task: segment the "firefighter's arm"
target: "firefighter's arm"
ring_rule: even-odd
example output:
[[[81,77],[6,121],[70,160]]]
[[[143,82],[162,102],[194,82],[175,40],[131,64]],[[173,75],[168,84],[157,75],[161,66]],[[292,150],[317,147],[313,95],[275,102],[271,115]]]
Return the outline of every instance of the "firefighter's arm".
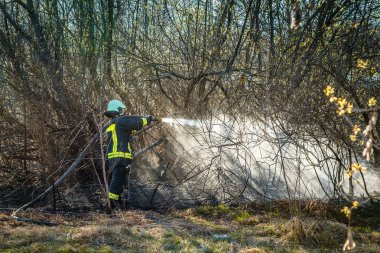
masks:
[[[139,129],[137,130],[139,130],[144,127],[148,125],[152,122],[152,116],[143,116],[145,117],[141,117],[142,123],[142,127]]]
[[[137,131],[138,131],[150,124],[151,122],[155,121],[159,124],[162,120],[162,119],[158,117],[146,116],[127,116],[123,117],[118,118],[118,125],[123,129],[130,132]]]
[[[117,121],[118,126],[122,129],[129,132],[135,131],[139,131],[140,130],[151,123],[152,121],[152,117],[150,116],[125,116],[123,117],[119,117]]]
[[[147,119],[147,125],[148,125],[152,122],[157,122],[157,124],[161,124],[162,122],[162,117],[158,116],[148,116],[146,117]],[[142,116],[143,123],[144,125],[145,121],[144,116],[143,118]]]

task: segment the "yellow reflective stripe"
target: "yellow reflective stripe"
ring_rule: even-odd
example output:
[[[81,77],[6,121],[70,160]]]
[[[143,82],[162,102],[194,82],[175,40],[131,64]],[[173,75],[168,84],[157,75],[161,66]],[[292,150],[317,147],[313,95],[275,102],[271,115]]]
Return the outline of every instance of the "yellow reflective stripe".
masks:
[[[117,152],[117,148],[118,142],[116,132],[116,124],[111,124],[106,130],[106,132],[111,132],[112,136],[112,140],[113,144],[112,152]]]
[[[107,157],[110,158],[124,158],[133,159],[133,157],[132,153],[124,152],[111,152],[113,153],[108,153]]]
[[[106,132],[114,131],[115,129],[116,124],[111,124],[106,130]]]
[[[147,118],[142,118],[143,123],[143,127],[145,127],[147,124],[148,123]]]
[[[117,148],[118,142],[116,133],[116,129],[114,128],[112,131],[112,135],[113,147],[112,151],[115,152],[117,152]]]
[[[109,195],[109,199],[118,200],[119,200],[120,196],[120,195],[109,192],[108,197]]]
[[[131,151],[130,142],[128,142],[128,150]]]
[[[109,158],[124,158],[133,159],[133,157],[132,153],[128,152],[119,152],[117,151],[118,145],[118,140],[116,132],[116,124],[113,124],[109,126],[106,131],[112,133],[112,141],[113,143],[112,152],[108,153],[107,156]],[[131,150],[130,144],[128,141],[128,150]]]

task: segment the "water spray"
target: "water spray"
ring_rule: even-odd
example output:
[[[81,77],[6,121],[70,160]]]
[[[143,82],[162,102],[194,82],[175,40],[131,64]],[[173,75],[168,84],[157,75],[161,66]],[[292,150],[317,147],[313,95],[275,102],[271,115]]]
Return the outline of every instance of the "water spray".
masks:
[[[165,123],[175,124],[182,125],[192,126],[197,127],[201,127],[202,125],[200,121],[199,120],[187,119],[180,119],[169,117],[164,117],[166,118],[162,118],[162,122]]]

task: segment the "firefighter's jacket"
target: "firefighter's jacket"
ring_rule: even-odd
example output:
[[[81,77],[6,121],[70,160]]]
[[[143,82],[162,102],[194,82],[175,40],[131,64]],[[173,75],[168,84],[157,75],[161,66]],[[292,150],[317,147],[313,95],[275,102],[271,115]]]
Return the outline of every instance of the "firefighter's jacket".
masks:
[[[132,133],[141,129],[151,123],[151,116],[144,117],[136,116],[123,116],[115,118],[112,124],[108,127],[106,131],[107,135],[107,159],[120,158],[133,159],[133,154],[130,146],[131,138]]]

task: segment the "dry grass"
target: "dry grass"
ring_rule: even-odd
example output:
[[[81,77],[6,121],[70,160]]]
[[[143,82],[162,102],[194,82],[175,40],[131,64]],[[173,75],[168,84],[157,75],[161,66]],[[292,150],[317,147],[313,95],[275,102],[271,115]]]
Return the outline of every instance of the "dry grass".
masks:
[[[314,217],[295,219],[290,219],[274,213],[254,213],[251,209],[220,207],[204,207],[200,210],[190,209],[183,211],[174,210],[166,214],[162,214],[146,211],[132,211],[118,212],[111,216],[98,213],[83,214],[79,216],[44,214],[35,211],[23,215],[36,220],[47,220],[62,224],[57,226],[49,226],[34,225],[10,220],[8,214],[0,214],[0,252],[239,252],[243,253],[254,252],[321,252],[340,252],[345,239],[346,229],[345,225],[336,221]],[[380,231],[370,227],[353,227],[354,236],[359,246],[356,252],[379,252],[380,246]]]

